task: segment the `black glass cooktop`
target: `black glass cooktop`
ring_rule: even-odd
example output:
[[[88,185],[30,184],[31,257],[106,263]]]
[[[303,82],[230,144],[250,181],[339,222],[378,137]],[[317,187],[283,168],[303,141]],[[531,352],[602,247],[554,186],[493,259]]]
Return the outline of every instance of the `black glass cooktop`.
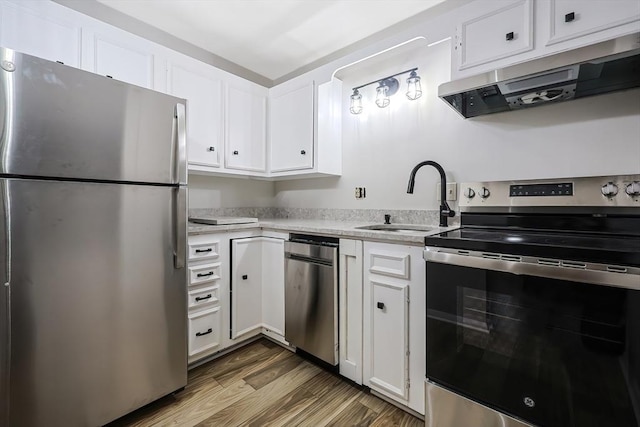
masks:
[[[628,236],[617,236],[597,234],[587,234],[539,231],[465,227],[425,238],[425,246],[447,247],[458,249],[550,258],[621,265],[640,266],[640,237]]]

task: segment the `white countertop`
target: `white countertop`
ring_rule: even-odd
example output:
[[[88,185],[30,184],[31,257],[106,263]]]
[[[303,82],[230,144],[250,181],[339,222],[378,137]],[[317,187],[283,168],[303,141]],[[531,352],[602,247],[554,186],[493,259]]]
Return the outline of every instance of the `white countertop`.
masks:
[[[366,240],[388,241],[392,242],[424,245],[424,236],[431,235],[458,228],[458,226],[454,226],[443,228],[429,224],[424,224],[434,228],[430,231],[406,231],[400,232],[392,231],[357,229],[356,227],[371,225],[376,225],[375,223],[340,221],[332,220],[277,219],[261,219],[256,223],[221,225],[212,225],[198,224],[189,222],[188,234],[192,235],[222,232],[229,232],[256,228],[284,232],[294,232]]]

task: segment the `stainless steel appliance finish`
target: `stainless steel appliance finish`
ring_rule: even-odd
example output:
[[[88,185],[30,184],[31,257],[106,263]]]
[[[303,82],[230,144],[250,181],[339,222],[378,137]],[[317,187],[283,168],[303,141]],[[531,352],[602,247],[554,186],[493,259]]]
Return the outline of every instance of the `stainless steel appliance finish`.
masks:
[[[285,339],[294,346],[332,365],[338,364],[338,269],[337,260],[338,250],[337,245],[329,246],[313,243],[303,243],[287,241],[285,245]]]
[[[425,418],[425,427],[445,427],[462,426],[485,427],[531,427],[531,426],[507,415],[497,412],[473,401],[460,396],[443,388],[438,386],[432,382],[426,381],[426,396],[427,408],[438,408],[438,411],[427,411]]]
[[[438,95],[465,118],[498,112],[512,110],[637,87],[640,87],[640,78],[637,72],[637,67],[640,60],[640,33],[636,33],[592,45],[560,53],[442,84],[438,87]]]
[[[186,155],[183,100],[26,55],[0,48],[0,61],[4,61],[0,74],[0,274],[4,285],[0,297],[0,402],[0,426],[100,426],[186,385],[186,268]]]

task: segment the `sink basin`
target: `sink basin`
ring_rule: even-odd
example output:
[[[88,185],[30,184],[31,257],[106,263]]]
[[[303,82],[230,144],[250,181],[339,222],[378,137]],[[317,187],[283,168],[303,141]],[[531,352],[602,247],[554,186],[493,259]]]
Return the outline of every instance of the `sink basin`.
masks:
[[[418,232],[430,232],[436,230],[436,228],[428,226],[413,224],[375,224],[377,225],[372,225],[355,227],[356,229],[380,231],[413,233]]]

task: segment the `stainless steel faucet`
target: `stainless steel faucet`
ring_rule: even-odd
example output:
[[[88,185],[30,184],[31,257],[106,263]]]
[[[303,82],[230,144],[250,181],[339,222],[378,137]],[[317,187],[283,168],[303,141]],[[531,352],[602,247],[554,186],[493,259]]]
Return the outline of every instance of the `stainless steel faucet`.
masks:
[[[413,169],[410,174],[407,191],[406,192],[413,195],[415,183],[415,176],[417,172],[421,167],[426,165],[433,166],[439,172],[441,180],[441,192],[440,219],[439,227],[448,227],[448,217],[455,217],[455,211],[451,210],[446,200],[446,178],[444,170],[437,162],[428,160],[418,163]]]

